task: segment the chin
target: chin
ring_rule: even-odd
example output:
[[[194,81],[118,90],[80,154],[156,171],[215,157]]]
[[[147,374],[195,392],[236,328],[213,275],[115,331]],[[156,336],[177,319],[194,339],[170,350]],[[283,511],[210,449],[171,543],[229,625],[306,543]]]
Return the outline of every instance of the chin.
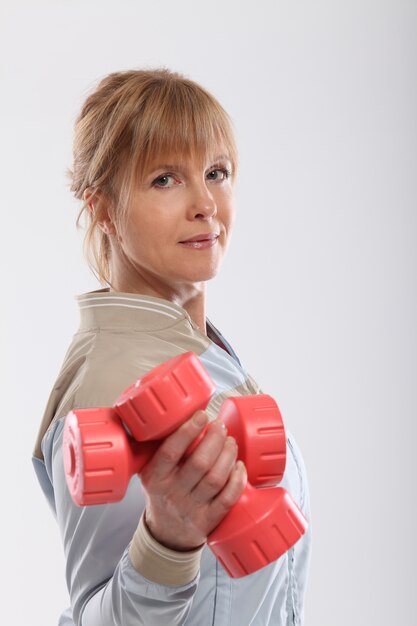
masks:
[[[181,270],[178,266],[179,273],[181,273],[184,279],[187,278],[192,281],[196,282],[204,280],[209,280],[217,275],[221,267],[221,263],[218,259],[203,263],[201,258],[200,262],[196,261],[196,262],[189,261],[181,267]]]
[[[201,280],[209,280],[214,277],[219,273],[221,265],[214,265],[216,266],[211,266],[202,271],[201,274],[202,277]]]
[[[198,272],[195,272],[191,274],[189,273],[181,278],[189,282],[196,283],[209,281],[213,278],[218,274],[219,268],[216,267],[212,269]]]

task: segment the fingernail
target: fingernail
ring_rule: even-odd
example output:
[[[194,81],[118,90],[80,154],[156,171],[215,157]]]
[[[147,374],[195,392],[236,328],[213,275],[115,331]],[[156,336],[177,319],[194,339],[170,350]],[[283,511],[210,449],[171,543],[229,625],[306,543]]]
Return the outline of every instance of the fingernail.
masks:
[[[205,412],[203,411],[199,411],[194,415],[193,420],[196,425],[201,428],[202,427],[206,424],[207,420],[207,416]]]
[[[219,425],[225,434],[227,433],[227,428],[225,424],[221,419],[217,418],[211,422],[211,425]]]

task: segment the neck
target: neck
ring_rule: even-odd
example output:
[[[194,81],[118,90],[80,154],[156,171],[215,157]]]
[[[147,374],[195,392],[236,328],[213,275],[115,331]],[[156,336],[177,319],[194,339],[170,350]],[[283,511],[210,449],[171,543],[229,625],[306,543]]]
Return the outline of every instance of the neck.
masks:
[[[206,281],[182,281],[169,277],[165,280],[160,276],[134,264],[120,251],[120,247],[111,242],[111,276],[110,291],[117,292],[134,293],[162,298],[178,305],[185,309],[192,320],[203,334],[207,336],[206,325]]]
[[[204,335],[207,335],[206,326],[206,286],[205,282],[198,283],[174,288],[168,285],[160,283],[151,284],[146,281],[139,283],[136,280],[134,284],[127,281],[113,279],[110,288],[110,292],[133,293],[161,298],[173,302],[186,310],[190,317]]]

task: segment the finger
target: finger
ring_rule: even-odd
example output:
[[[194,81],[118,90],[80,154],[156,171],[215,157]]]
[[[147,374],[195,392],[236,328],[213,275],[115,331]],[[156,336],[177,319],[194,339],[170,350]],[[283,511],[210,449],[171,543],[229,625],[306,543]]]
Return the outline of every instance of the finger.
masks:
[[[207,414],[203,411],[197,411],[190,419],[183,424],[163,441],[142,472],[142,479],[146,481],[146,477],[152,477],[152,480],[162,480],[168,476],[176,467],[187,449],[194,440],[198,437],[208,421]]]
[[[219,456],[213,466],[200,481],[191,492],[191,496],[196,505],[208,503],[211,500],[224,488],[235,465],[238,450],[236,442],[233,437],[227,437],[224,443],[224,446]]]
[[[207,473],[211,471],[222,451],[225,443],[227,432],[223,422],[215,419],[210,425],[202,440],[183,464],[178,473],[177,487],[181,491],[183,495],[190,493],[191,491]]]
[[[236,463],[227,483],[224,488],[214,499],[211,504],[208,513],[211,522],[210,527],[211,525],[210,533],[219,524],[239,499],[247,483],[247,474],[245,466],[243,462],[239,459]]]

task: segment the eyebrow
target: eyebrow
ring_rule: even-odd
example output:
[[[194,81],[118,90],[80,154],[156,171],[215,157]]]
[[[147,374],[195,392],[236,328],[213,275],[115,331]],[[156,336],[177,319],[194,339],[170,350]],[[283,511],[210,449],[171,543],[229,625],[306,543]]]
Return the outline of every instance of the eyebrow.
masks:
[[[174,169],[172,170],[184,168],[182,169],[187,169],[187,167],[184,163],[180,165],[180,164],[167,163],[163,163],[155,166],[150,173],[152,173],[160,169]],[[230,158],[226,155],[221,154],[215,157],[212,164],[216,164],[214,163],[221,160],[226,160],[230,162]]]

